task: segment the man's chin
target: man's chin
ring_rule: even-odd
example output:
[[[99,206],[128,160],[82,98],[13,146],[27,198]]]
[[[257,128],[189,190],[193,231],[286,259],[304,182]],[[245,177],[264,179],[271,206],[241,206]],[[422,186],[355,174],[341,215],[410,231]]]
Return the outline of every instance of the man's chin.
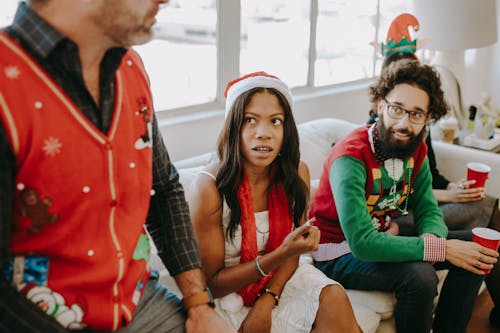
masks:
[[[397,139],[393,139],[391,143],[392,146],[397,149],[405,149],[409,147],[412,141],[412,140],[409,139],[405,140]]]
[[[137,45],[141,45],[146,43],[152,40],[153,36],[153,32],[152,29],[144,29],[143,31],[139,32],[136,33],[131,36],[130,35],[130,40],[129,42],[130,46]]]
[[[405,159],[411,156],[415,151],[419,145],[421,141],[415,138],[411,138],[413,139],[405,140],[406,141],[400,140],[391,140],[390,145],[388,148],[392,151],[394,157],[400,158],[401,159]]]

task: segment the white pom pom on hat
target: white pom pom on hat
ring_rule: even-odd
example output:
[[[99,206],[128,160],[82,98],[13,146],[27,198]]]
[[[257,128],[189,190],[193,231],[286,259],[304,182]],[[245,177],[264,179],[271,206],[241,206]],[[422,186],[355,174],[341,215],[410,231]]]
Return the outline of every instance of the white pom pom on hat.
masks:
[[[291,108],[293,108],[293,98],[290,90],[286,83],[277,77],[261,71],[245,75],[229,82],[227,85],[224,95],[226,97],[225,114],[226,119],[236,99],[243,93],[254,88],[260,87],[265,88],[273,88],[279,91],[287,100]]]

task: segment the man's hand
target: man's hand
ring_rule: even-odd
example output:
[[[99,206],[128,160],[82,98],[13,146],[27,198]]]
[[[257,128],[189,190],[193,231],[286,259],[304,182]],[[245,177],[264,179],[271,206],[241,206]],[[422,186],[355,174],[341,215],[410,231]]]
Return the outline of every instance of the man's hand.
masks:
[[[446,241],[446,260],[454,265],[479,275],[484,275],[483,269],[492,269],[494,264],[497,262],[498,252],[485,247],[475,242],[454,239]]]
[[[189,309],[188,313],[188,317],[186,323],[186,333],[197,333],[201,332],[208,333],[236,333],[236,330],[232,327],[222,318],[216,313],[214,309],[207,305],[201,305]]]
[[[214,309],[207,304],[191,307],[188,311],[188,317],[186,323],[186,333],[198,333],[200,332],[215,333],[223,332],[236,333],[236,330],[230,326],[227,322],[216,313]],[[204,290],[205,286],[203,274],[200,269],[194,269],[185,271],[175,276],[176,281],[182,294],[188,296]]]
[[[389,226],[384,232],[388,234],[390,234],[396,236],[399,234],[399,225],[395,222],[391,222],[393,221],[389,222]]]

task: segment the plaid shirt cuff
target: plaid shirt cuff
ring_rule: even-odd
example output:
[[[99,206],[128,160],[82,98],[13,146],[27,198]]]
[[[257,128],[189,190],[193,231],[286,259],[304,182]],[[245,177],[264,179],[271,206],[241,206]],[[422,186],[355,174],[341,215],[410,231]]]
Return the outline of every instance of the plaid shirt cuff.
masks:
[[[423,261],[430,262],[444,262],[446,257],[446,238],[439,238],[434,235],[428,234],[423,234],[422,236],[424,240],[424,256]]]

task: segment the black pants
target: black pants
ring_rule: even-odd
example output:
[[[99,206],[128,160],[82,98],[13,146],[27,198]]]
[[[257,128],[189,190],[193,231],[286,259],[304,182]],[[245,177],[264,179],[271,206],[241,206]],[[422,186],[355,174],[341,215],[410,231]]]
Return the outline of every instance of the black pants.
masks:
[[[472,235],[471,230],[476,227],[488,227],[500,231],[500,213],[498,209],[498,199],[487,196],[484,200],[466,203],[452,203],[440,204],[444,219],[449,229],[449,233],[448,238],[468,240],[472,240]],[[486,284],[491,297],[495,306],[500,309],[500,262],[497,262],[491,272],[486,278]],[[400,235],[416,235],[416,229],[413,223],[413,216],[411,211],[409,215],[399,217],[395,220],[400,227]]]

